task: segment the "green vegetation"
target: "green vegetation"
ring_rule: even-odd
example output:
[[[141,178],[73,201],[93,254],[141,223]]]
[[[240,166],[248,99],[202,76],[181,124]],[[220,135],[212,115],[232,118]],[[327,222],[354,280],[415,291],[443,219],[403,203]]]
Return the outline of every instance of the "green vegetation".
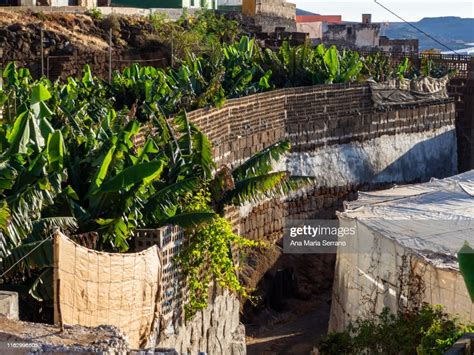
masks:
[[[417,354],[421,355],[436,354],[442,354],[465,333],[474,331],[474,325],[467,326],[452,318],[444,312],[441,306],[424,305],[421,309],[391,314],[388,308],[378,315],[368,319],[358,319],[350,324],[344,332],[331,333],[320,341],[318,348],[321,354]]]
[[[2,284],[21,285],[35,299],[45,301],[51,300],[51,271],[52,259],[50,235],[55,226],[71,234],[98,232],[100,250],[126,252],[135,228],[153,228],[168,224],[177,224],[187,228],[191,243],[179,260],[188,276],[192,297],[187,311],[187,315],[204,306],[211,280],[245,297],[249,291],[241,286],[236,275],[237,265],[232,252],[262,246],[232,233],[230,225],[222,218],[225,206],[276,196],[309,183],[307,179],[272,170],[273,163],[290,149],[288,142],[280,142],[256,154],[234,170],[224,167],[216,172],[210,143],[202,132],[187,119],[186,111],[209,106],[222,106],[227,98],[240,97],[281,87],[358,81],[371,76],[381,78],[405,76],[409,68],[406,62],[385,75],[379,73],[385,66],[359,57],[358,53],[320,46],[313,48],[308,44],[292,48],[286,41],[278,51],[262,50],[253,39],[244,36],[237,42],[232,42],[237,32],[236,25],[206,11],[197,17],[184,16],[177,25],[155,16],[151,19],[158,36],[185,27],[190,29],[182,36],[196,36],[197,40],[179,39],[184,51],[178,52],[176,66],[164,69],[134,65],[114,74],[110,83],[93,76],[87,65],[81,79],[68,78],[66,82],[51,82],[44,78],[34,81],[28,71],[9,64],[3,72],[4,85],[0,92],[0,108],[3,114],[0,124],[0,250]]]
[[[34,81],[26,69],[17,69],[10,63],[3,72],[4,82],[0,95],[3,117],[0,123],[0,249],[2,281],[3,285],[16,285],[38,301],[51,302],[51,277],[52,255],[50,235],[55,226],[70,234],[99,232],[99,250],[126,252],[135,229],[144,227],[151,228],[174,223],[187,228],[192,243],[179,259],[189,279],[192,298],[187,310],[188,316],[203,306],[210,280],[243,296],[249,294],[236,277],[237,266],[231,253],[260,245],[232,233],[228,222],[222,216],[225,204],[236,204],[280,194],[309,180],[298,178],[291,178],[284,172],[272,172],[272,163],[289,149],[288,142],[282,142],[266,149],[235,170],[235,175],[229,175],[231,185],[223,183],[222,172],[215,174],[210,143],[198,127],[189,122],[184,108],[214,103],[214,97],[200,96],[208,90],[200,79],[199,67],[164,70],[134,66],[115,74],[111,85],[94,77],[87,66],[80,80],[69,78],[66,83],[52,83],[44,79]],[[239,96],[242,87],[234,84],[229,92]],[[211,270],[204,275],[198,270]],[[195,200],[202,195],[201,202]]]
[[[460,270],[463,277],[472,302],[474,303],[474,249],[470,246],[468,242],[465,242],[465,244],[458,253],[458,258]]]
[[[218,14],[214,11],[206,9],[202,9],[192,16],[184,9],[182,15],[178,21],[169,21],[165,14],[155,12],[148,18],[154,30],[151,35],[160,42],[165,44],[171,49],[176,60],[184,60],[191,53],[198,55],[205,55],[212,58],[220,53],[224,43],[233,43],[241,32],[238,22],[234,20],[227,19],[224,15]]]
[[[101,10],[95,7],[94,7],[86,12],[86,14],[87,14],[92,18],[97,21],[99,21],[103,20],[104,16],[101,11]]]

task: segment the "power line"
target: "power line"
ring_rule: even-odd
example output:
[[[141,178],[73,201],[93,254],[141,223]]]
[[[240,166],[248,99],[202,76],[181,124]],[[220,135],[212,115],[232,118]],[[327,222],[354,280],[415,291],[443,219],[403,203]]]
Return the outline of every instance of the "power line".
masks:
[[[0,278],[2,278],[19,263],[26,258],[31,254],[43,244],[52,238],[52,236],[49,236],[49,237],[45,239],[25,255],[22,257],[17,261],[9,268],[6,271],[0,275]]]
[[[407,21],[396,13],[388,8],[382,4],[377,1],[379,0],[374,0],[375,3],[383,8],[413,28],[418,31],[422,33],[426,36],[434,41],[447,49],[452,52],[459,55],[455,50],[449,47],[432,36],[424,31],[413,24]]]

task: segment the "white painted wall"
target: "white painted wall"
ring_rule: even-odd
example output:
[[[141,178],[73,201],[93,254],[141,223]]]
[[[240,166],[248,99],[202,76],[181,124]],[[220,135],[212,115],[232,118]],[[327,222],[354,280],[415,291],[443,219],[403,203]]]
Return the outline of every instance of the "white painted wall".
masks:
[[[417,133],[392,135],[387,135],[371,140],[340,145],[333,145],[319,148],[309,153],[291,153],[287,159],[287,168],[294,175],[314,176],[318,185],[328,187],[345,186],[350,184],[371,183],[410,182],[418,179],[427,180],[434,176],[443,177],[452,175],[457,172],[457,146],[454,126],[447,126],[436,130]]]
[[[415,288],[417,284],[426,290],[419,293],[420,301],[434,305],[439,304],[443,305],[447,313],[457,317],[466,322],[474,322],[474,305],[471,301],[462,276],[459,271],[436,267],[422,259],[409,249],[402,246],[395,241],[365,226],[362,221],[341,217],[340,222],[343,227],[356,227],[358,235],[354,238],[347,238],[348,244],[343,250],[339,250],[337,256],[329,326],[329,331],[342,331],[353,321],[359,317],[366,318],[379,313],[387,306],[394,313],[407,306],[408,302],[406,284],[410,281]],[[410,277],[410,268],[413,272]]]
[[[356,31],[356,41],[355,43],[357,47],[375,47],[379,45],[380,36],[379,35],[379,31],[372,27],[366,27],[362,28],[357,28]]]
[[[312,39],[321,39],[323,34],[323,23],[321,22],[311,22],[303,23],[305,22],[301,23],[297,23],[297,30],[298,32],[309,33],[309,38]]]

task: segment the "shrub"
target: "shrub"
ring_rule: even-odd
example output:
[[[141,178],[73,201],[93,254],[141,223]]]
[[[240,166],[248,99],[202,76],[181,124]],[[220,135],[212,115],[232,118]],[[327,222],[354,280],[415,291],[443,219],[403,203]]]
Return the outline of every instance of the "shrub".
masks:
[[[111,29],[113,33],[115,33],[119,32],[121,28],[119,18],[116,14],[111,14],[102,20],[101,25],[102,28],[107,31]]]
[[[99,8],[94,7],[86,12],[86,14],[90,16],[93,20],[100,21],[102,21],[104,17],[102,13]]]
[[[466,332],[474,331],[474,325],[464,325],[444,312],[442,306],[434,306],[426,304],[420,309],[392,314],[387,307],[380,314],[368,319],[358,319],[351,323],[345,331],[332,333],[320,340],[318,347],[321,354],[420,354],[441,354]]]

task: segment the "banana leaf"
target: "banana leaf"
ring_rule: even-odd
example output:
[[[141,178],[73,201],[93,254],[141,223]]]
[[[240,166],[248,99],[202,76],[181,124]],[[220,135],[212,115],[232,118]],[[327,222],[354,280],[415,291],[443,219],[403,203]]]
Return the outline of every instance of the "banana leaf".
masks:
[[[458,253],[458,258],[460,270],[463,277],[472,302],[474,303],[474,249],[466,242]]]

